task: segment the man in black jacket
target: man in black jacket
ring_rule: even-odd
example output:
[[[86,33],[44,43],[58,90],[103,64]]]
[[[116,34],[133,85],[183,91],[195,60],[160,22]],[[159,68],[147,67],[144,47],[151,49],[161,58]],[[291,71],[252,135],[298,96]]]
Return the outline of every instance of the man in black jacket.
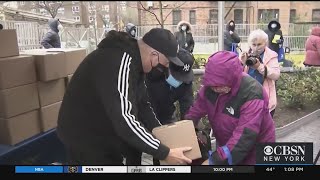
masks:
[[[193,103],[193,93],[192,84],[194,77],[192,67],[194,63],[194,58],[192,54],[186,50],[181,48],[178,53],[178,58],[183,62],[184,66],[178,66],[173,63],[169,63],[169,72],[157,69],[153,69],[147,74],[146,81],[148,95],[150,99],[151,105],[157,117],[162,124],[168,124],[177,121],[174,113],[176,109],[175,104],[178,100],[180,109],[180,119],[183,119],[186,112]],[[129,165],[141,165],[141,152],[133,150],[131,150],[130,154],[126,159]],[[160,165],[160,162],[154,158],[153,163],[155,165]]]
[[[161,125],[157,119],[147,100],[145,82],[145,74],[155,68],[164,71],[168,68],[169,61],[183,67],[183,63],[176,57],[178,45],[173,35],[170,31],[158,28],[154,28],[147,33],[140,41],[130,37],[126,32],[110,31],[105,38],[98,44],[98,49],[89,54],[81,63],[74,74],[68,86],[60,109],[58,121],[57,132],[59,137],[66,147],[67,153],[67,163],[74,165],[123,165],[123,156],[126,156],[130,149],[137,149],[141,152],[145,152],[170,164],[186,164],[191,163],[190,159],[184,156],[183,152],[190,150],[192,147],[187,147],[170,149],[151,134],[152,129]]]

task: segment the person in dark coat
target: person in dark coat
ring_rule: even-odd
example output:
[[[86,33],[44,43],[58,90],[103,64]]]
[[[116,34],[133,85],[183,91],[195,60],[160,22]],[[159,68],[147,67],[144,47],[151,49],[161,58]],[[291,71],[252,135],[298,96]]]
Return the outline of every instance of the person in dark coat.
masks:
[[[232,51],[232,44],[236,43],[240,43],[240,38],[236,32],[235,31],[235,24],[233,20],[231,20],[227,23],[226,30],[224,32],[224,50],[228,51]]]
[[[284,41],[281,29],[281,25],[277,20],[273,20],[269,22],[268,27],[265,31],[268,36],[268,46],[271,50],[275,51],[279,56],[279,51],[282,46]]]
[[[48,22],[49,27],[50,29],[45,35],[41,42],[41,44],[45,49],[54,48],[61,48],[61,46],[60,37],[58,33],[59,33],[59,29],[61,26],[58,19],[50,19]]]
[[[177,26],[177,32],[174,33],[175,36],[178,42],[179,46],[179,48],[181,48],[185,49],[191,53],[193,53],[195,43],[191,32],[191,24],[189,22],[185,21],[180,21]]]

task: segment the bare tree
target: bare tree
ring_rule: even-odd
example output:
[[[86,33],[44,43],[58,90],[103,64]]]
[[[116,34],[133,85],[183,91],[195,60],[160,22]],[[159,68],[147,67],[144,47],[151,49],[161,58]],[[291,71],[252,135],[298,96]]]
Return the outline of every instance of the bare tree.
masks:
[[[141,6],[136,8],[139,10],[140,12],[140,10],[145,11],[153,15],[155,19],[156,19],[158,23],[161,27],[162,28],[164,28],[164,24],[167,19],[172,12],[173,10],[177,9],[186,3],[187,1],[182,2],[178,4],[175,4],[171,7],[167,7],[164,9],[170,9],[169,13],[168,14],[164,16],[163,11],[164,7],[163,9],[162,1],[158,1],[158,7],[153,7],[149,8],[144,6],[142,2],[143,1],[137,1],[140,3],[137,3]],[[159,10],[159,14],[155,11]]]
[[[51,16],[53,18],[55,18],[57,16],[58,10],[63,4],[63,1],[33,1],[33,3],[36,9],[37,8],[42,8],[46,10]]]

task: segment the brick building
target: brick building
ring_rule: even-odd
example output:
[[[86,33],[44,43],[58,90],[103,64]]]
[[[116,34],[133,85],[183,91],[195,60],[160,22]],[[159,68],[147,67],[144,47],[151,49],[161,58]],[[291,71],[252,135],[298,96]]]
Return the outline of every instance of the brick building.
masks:
[[[225,20],[227,21],[233,19],[239,24],[254,24],[268,22],[270,19],[277,18],[281,24],[285,24],[292,23],[297,21],[304,22],[320,21],[320,3],[316,1],[243,1],[237,1],[234,5],[234,1],[225,1],[225,14],[228,14]],[[170,13],[167,18],[164,24],[169,25],[175,25],[181,20],[185,20],[197,25],[204,24],[216,24],[218,21],[218,1],[162,1],[163,17],[166,17],[168,13]],[[153,25],[158,24],[153,15],[144,10],[140,10],[139,14],[141,25]],[[159,7],[159,1],[146,1],[142,3],[145,7],[153,12],[159,17],[160,12]],[[175,9],[173,8],[183,4],[183,5]]]

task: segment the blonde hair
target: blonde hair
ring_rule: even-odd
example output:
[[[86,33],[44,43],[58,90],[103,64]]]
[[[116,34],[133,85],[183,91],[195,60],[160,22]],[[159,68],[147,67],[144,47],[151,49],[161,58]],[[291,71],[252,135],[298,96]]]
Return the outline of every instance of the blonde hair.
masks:
[[[259,29],[252,31],[249,36],[248,38],[248,42],[251,47],[252,43],[259,39],[263,39],[267,45],[268,41],[268,36],[263,30]]]

